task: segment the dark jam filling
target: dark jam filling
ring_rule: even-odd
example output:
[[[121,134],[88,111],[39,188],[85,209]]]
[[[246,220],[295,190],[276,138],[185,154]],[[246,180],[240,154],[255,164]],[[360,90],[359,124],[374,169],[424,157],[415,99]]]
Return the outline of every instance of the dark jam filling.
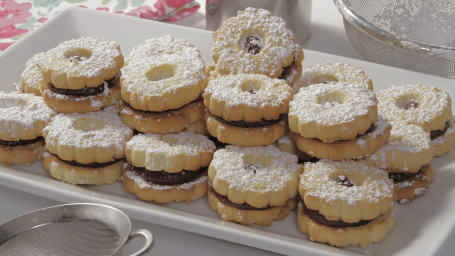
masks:
[[[405,180],[410,179],[422,173],[423,172],[423,168],[424,167],[420,168],[418,172],[414,173],[390,173],[389,172],[388,177],[395,182],[400,182]]]
[[[262,49],[259,44],[259,43],[261,40],[262,39],[258,37],[253,35],[249,35],[251,36],[247,36],[244,44],[244,48],[247,53],[254,54],[258,54],[261,50]]]
[[[327,219],[316,210],[308,209],[304,203],[303,204],[303,200],[301,200],[305,214],[314,221],[319,224],[326,226],[338,228],[341,228],[356,227],[365,225],[371,222],[373,220],[361,220],[357,222],[352,223],[348,223],[341,220],[335,220],[337,221],[329,220]]]
[[[244,210],[266,210],[272,208],[269,204],[268,206],[262,208],[258,208],[250,205],[246,203],[240,204],[235,203],[229,200],[227,196],[222,195],[218,193],[212,188],[211,189],[211,190],[213,193],[223,204],[228,205],[237,209]]]
[[[214,116],[217,121],[226,124],[234,126],[248,128],[252,128],[268,126],[276,124],[283,120],[287,120],[287,114],[281,114],[278,119],[272,120],[267,120],[263,119],[260,121],[255,122],[251,122],[243,120],[237,121],[229,121],[217,116]]]
[[[444,128],[439,130],[434,130],[430,132],[430,136],[431,140],[433,140],[445,134],[449,128],[450,127],[450,123],[448,122],[446,122]]]
[[[376,123],[372,123],[370,127],[368,128],[366,132],[362,134],[358,134],[354,139],[356,139],[360,137],[364,136],[375,131],[377,127],[375,124]],[[351,140],[337,140],[339,141],[335,141],[335,143],[338,142],[349,141]],[[320,139],[315,138],[318,140]]]
[[[52,92],[65,95],[74,96],[89,96],[103,93],[105,88],[105,87],[104,83],[108,84],[107,85],[109,89],[110,88],[118,84],[119,83],[120,75],[118,74],[111,79],[105,80],[103,84],[100,85],[96,87],[85,87],[81,89],[76,90],[70,89],[66,89],[58,88],[51,84],[48,84],[48,87]]]
[[[114,159],[113,161],[102,163],[94,162],[85,164],[77,162],[73,160],[69,161],[58,158],[62,161],[70,165],[79,167],[88,168],[101,168],[106,167],[115,163],[121,160],[123,159]]]
[[[18,146],[22,146],[32,144],[41,140],[43,140],[43,137],[36,137],[38,138],[27,140],[20,140],[10,141],[0,140],[0,145],[5,146],[14,147]]]
[[[175,109],[171,109],[163,111],[149,111],[141,110],[133,108],[130,104],[124,101],[121,102],[130,108],[135,110],[136,111],[146,114],[160,114],[174,111],[179,110],[189,105],[190,104],[195,103],[203,99],[201,94],[200,96],[191,102],[179,108]]]
[[[294,58],[290,65],[287,66],[283,68],[281,75],[277,78],[279,79],[286,79],[289,75],[295,64],[295,58]]]
[[[132,171],[141,176],[146,182],[162,185],[177,185],[186,183],[194,180],[198,178],[208,171],[206,167],[198,169],[200,170],[192,171],[185,170],[175,173],[170,173],[163,171],[150,171],[140,167],[136,167],[130,164],[128,164],[126,168],[127,170]]]

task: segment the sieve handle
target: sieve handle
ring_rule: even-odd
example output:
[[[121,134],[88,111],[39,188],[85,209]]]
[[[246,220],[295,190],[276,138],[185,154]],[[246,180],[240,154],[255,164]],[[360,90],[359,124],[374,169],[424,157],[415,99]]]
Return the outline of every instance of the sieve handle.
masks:
[[[132,231],[130,234],[130,239],[135,236],[141,236],[145,238],[145,243],[143,247],[141,248],[136,252],[130,255],[131,256],[138,256],[147,251],[151,246],[153,242],[153,236],[151,232],[145,229],[139,229]]]

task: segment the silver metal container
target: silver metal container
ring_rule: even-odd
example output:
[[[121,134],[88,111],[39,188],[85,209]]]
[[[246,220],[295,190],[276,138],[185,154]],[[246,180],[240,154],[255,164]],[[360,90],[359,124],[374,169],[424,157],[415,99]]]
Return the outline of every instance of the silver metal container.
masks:
[[[270,11],[273,15],[281,17],[286,21],[289,27],[294,33],[296,36],[298,43],[302,44],[310,37],[311,13],[312,0],[206,0],[206,29],[214,31],[228,18],[231,17],[236,16],[239,10],[243,10],[248,7],[262,8]]]
[[[367,60],[383,64],[440,76],[455,79],[455,1],[450,0],[343,0],[333,0],[343,16],[346,33],[354,48]]]
[[[60,205],[42,209],[25,214],[8,221],[0,225],[0,255],[57,255],[122,255],[122,248],[129,238],[133,236],[141,236],[145,238],[144,246],[132,255],[139,255],[147,251],[152,244],[153,240],[152,234],[148,230],[141,229],[131,232],[131,223],[127,215],[115,208],[106,205],[86,203],[70,204]]]

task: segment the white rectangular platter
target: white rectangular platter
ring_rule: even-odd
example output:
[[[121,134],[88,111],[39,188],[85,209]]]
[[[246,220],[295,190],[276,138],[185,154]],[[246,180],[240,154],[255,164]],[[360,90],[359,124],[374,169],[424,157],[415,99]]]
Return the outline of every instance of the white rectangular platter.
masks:
[[[210,210],[204,198],[190,204],[180,203],[161,205],[140,201],[125,192],[120,182],[111,185],[95,186],[76,186],[63,183],[52,179],[44,169],[40,160],[29,166],[0,166],[0,185],[63,202],[94,202],[107,204],[123,210],[132,218],[177,229],[183,230],[288,255],[351,255],[355,254],[380,255],[432,255],[440,253],[442,248],[448,243],[455,226],[455,154],[451,153],[433,160],[434,180],[425,196],[405,205],[396,205],[397,224],[382,242],[363,248],[352,247],[341,249],[309,241],[307,236],[298,232],[295,212],[265,229],[255,225],[246,226],[221,221],[216,213]],[[36,53],[48,50],[63,41],[84,36],[102,37],[119,43],[125,57],[134,46],[149,38],[168,35],[189,40],[200,49],[207,65],[210,61],[210,52],[212,41],[211,32],[155,22],[116,14],[112,14],[80,8],[73,8],[63,12],[20,40],[0,55],[0,90],[7,91],[13,90],[13,83],[18,81],[26,61]],[[327,61],[344,61],[364,69],[373,79],[375,90],[383,89],[393,84],[414,84],[419,83],[436,86],[450,94],[455,100],[455,81],[447,79],[317,52],[305,50],[304,67]]]

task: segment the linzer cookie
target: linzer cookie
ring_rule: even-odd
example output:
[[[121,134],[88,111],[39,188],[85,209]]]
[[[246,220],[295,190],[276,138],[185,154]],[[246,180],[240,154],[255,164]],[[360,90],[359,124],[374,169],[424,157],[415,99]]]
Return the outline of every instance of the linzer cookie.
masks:
[[[123,57],[118,44],[114,42],[110,42],[103,39],[97,39],[90,37],[84,37],[60,43],[58,46],[46,52],[34,61],[41,71],[43,78],[40,85],[41,93],[46,104],[59,112],[67,113],[71,113],[75,112],[82,113],[98,110],[106,106],[112,105],[118,101],[120,97],[120,87],[118,82],[120,75],[120,69],[123,65]]]
[[[334,246],[343,247],[351,245],[365,247],[370,244],[380,242],[395,224],[395,215],[393,209],[393,183],[388,177],[387,172],[358,161],[335,161],[324,159],[314,163],[305,163],[303,173],[300,177],[299,193],[302,198],[298,205],[298,215],[297,219],[299,230],[304,233],[308,234],[312,241],[327,243]]]
[[[296,93],[302,87],[306,87],[312,84],[316,84],[332,82],[341,82],[349,86],[359,86],[367,88],[373,91],[373,84],[371,79],[361,68],[352,66],[347,63],[341,62],[334,63],[332,62],[324,62],[326,63],[321,63],[303,70],[302,74],[299,80],[294,84],[293,88]]]
[[[367,88],[357,87],[349,87],[342,83],[316,84],[301,88],[290,103],[288,119],[290,131],[294,133],[298,148],[313,157],[337,160],[360,158],[375,151],[387,142],[390,132],[390,125],[382,118],[378,118],[377,107],[377,101],[374,93]]]
[[[55,111],[47,107],[41,97],[30,94],[24,94],[15,92],[11,93],[0,92],[0,162],[6,165],[15,164],[30,164],[37,160],[41,160],[44,149],[44,140],[42,136],[42,130],[56,113]]]
[[[395,182],[395,199],[404,203],[424,194],[432,181],[433,176],[433,172],[430,164],[434,154],[430,135],[419,126],[401,121],[391,121],[392,126],[391,135],[388,143],[372,154],[366,157],[367,161],[389,172],[389,177]]]
[[[213,153],[216,145],[205,136],[187,132],[180,132],[182,133],[161,135],[155,134],[139,134],[134,136],[126,145],[126,157],[127,161],[123,168],[123,181],[127,192],[135,194],[141,200],[159,203],[182,202],[192,202],[206,195],[207,191],[207,167],[212,159]]]
[[[41,96],[40,81],[44,79],[43,78],[41,71],[35,62],[38,59],[44,54],[40,53],[35,55],[25,63],[25,68],[21,74],[20,81],[20,90],[23,92],[27,93],[31,93],[38,96]]]
[[[208,193],[208,202],[211,209],[217,212],[224,221],[233,221],[244,224],[257,224],[263,226],[270,226],[274,220],[282,219],[287,216],[291,210],[295,208],[298,189],[298,177],[301,172],[301,166],[297,162],[297,156],[281,151],[273,145],[258,147],[241,147],[229,145],[222,149],[217,150],[209,167],[208,175],[212,185]]]
[[[199,120],[202,116],[203,107],[200,101],[200,96],[207,85],[204,62],[198,49],[185,40],[176,39],[169,36],[158,38],[152,38],[137,46],[127,58],[127,63],[123,70],[121,81],[121,92],[123,101],[120,114],[125,123],[132,128],[144,133],[156,133],[161,134],[181,132],[189,125]]]
[[[43,133],[46,143],[46,148],[49,152],[44,155],[43,163],[46,170],[48,170],[53,178],[72,184],[109,184],[118,180],[121,175],[121,171],[125,156],[125,144],[133,135],[133,131],[127,126],[122,121],[118,115],[118,109],[115,105],[95,112],[91,112],[84,114],[77,113],[65,114],[62,113],[55,116],[49,124],[43,129]]]
[[[452,117],[452,109],[451,100],[449,94],[440,90],[435,87],[420,85],[404,85],[400,86],[392,86],[387,89],[383,90],[377,92],[379,114],[389,121],[403,121],[420,126],[427,132],[435,132],[439,130],[443,130]]]
[[[228,75],[210,80],[208,85],[203,94],[204,104],[208,110],[205,115],[207,129],[210,134],[215,137],[221,142],[241,146],[255,146],[268,145],[285,135],[287,130],[286,123],[289,102],[292,96],[292,88],[283,80],[270,78],[264,75],[256,74],[241,74],[239,75]]]
[[[243,11],[239,11],[236,17],[233,17],[226,20],[213,35],[214,42],[212,48],[212,63],[207,68],[207,73],[210,79],[223,75],[232,74],[261,74],[266,75],[272,78],[281,78],[292,84],[300,77],[302,70],[301,62],[304,58],[302,49],[296,41],[294,34],[287,26],[285,21],[281,18],[273,15],[267,10],[248,7]]]

